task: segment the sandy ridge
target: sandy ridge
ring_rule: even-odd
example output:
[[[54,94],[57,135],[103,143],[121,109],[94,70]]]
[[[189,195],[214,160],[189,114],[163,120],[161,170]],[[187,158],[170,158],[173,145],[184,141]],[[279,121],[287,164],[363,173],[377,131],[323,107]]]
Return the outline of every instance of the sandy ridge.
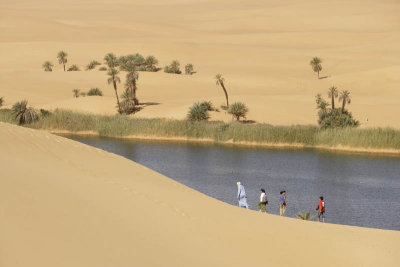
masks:
[[[243,210],[208,197],[129,160],[52,134],[26,128],[0,123],[0,163],[2,167],[0,186],[1,233],[0,238],[1,266],[133,266],[254,266],[267,263],[271,266],[282,266],[282,257],[286,266],[318,266],[322,260],[326,266],[397,266],[397,252],[400,245],[400,233],[396,231],[382,230],[307,222]],[[324,250],[319,249],[323,242]]]

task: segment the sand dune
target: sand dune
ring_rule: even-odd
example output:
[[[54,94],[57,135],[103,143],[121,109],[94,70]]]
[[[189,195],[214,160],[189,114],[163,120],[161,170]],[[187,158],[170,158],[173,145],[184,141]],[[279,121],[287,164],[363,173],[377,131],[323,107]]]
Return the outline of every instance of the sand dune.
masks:
[[[55,58],[57,52],[62,49],[69,53],[68,64],[77,64],[82,67],[94,59],[101,61],[105,53],[113,52],[118,55],[139,52],[145,55],[154,54],[160,61],[160,65],[164,66],[174,59],[180,60],[183,65],[189,62],[194,64],[197,73],[192,76],[180,76],[161,73],[140,73],[138,97],[142,102],[156,102],[161,104],[147,107],[136,116],[184,118],[188,107],[195,101],[207,99],[212,101],[218,106],[224,102],[223,92],[214,84],[213,75],[223,72],[232,101],[244,101],[250,108],[249,119],[275,124],[316,124],[315,93],[326,93],[328,87],[335,85],[340,89],[350,90],[353,98],[350,108],[364,126],[390,126],[399,128],[400,98],[400,23],[399,19],[400,5],[399,1],[385,0],[315,1],[309,0],[280,2],[267,0],[234,1],[230,0],[210,1],[203,0],[177,1],[156,0],[152,1],[110,1],[45,0],[31,1],[16,0],[0,3],[0,55],[2,59],[0,81],[0,96],[4,96],[8,107],[20,99],[28,99],[33,106],[49,108],[57,107],[104,114],[115,114],[114,90],[106,84],[106,73],[97,71],[73,73],[63,73]],[[91,98],[83,100],[72,99],[71,89],[77,88],[86,91],[92,87],[99,87],[106,93],[102,100]],[[313,55],[323,58],[323,75],[329,78],[318,80],[308,64]],[[46,60],[51,60],[55,65],[55,70],[51,73],[42,72],[41,65]],[[213,119],[231,120],[229,115],[222,113],[216,115]]]
[[[63,138],[43,132],[6,124],[0,122],[0,161],[1,167],[0,188],[1,231],[0,238],[1,267],[36,266],[241,266],[320,266],[322,262],[324,266],[398,266],[397,254],[400,244],[400,232],[308,222],[245,210],[215,200],[122,157]]]

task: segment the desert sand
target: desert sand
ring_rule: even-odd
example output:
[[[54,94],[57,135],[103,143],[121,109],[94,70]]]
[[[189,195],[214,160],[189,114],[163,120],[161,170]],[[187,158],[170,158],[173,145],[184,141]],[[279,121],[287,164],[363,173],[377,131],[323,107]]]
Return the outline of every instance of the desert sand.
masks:
[[[0,162],[1,166],[0,189],[0,267],[30,266],[34,267],[59,266],[254,266],[363,266],[398,266],[398,252],[400,245],[400,232],[310,222],[259,213],[232,206],[202,194],[127,159],[68,139],[43,132],[6,124],[0,122]]]
[[[101,61],[106,53],[113,52],[119,56],[139,52],[145,56],[152,55],[159,59],[161,68],[174,59],[180,60],[182,70],[186,63],[193,63],[197,73],[193,76],[140,72],[138,97],[141,102],[160,104],[148,106],[134,116],[153,117],[184,118],[188,108],[194,101],[211,100],[217,107],[224,103],[223,91],[216,86],[213,78],[217,72],[224,75],[231,102],[243,101],[251,108],[247,119],[274,124],[286,125],[297,124],[317,124],[314,96],[318,93],[326,94],[329,87],[333,85],[351,91],[352,103],[349,108],[364,127],[385,126],[400,128],[400,74],[400,2],[392,0],[368,0],[290,1],[252,0],[247,1],[227,0],[216,1],[196,0],[113,1],[43,0],[32,1],[15,0],[0,2],[0,54],[2,61],[0,68],[0,96],[4,97],[8,108],[15,102],[26,98],[32,106],[49,109],[60,108],[103,114],[116,114],[114,92],[107,82],[106,72],[97,71],[63,72],[56,58],[57,51],[63,50],[69,53],[67,67],[77,63],[82,69],[93,59]],[[77,88],[86,91],[93,87],[99,87],[106,95],[102,97],[90,97],[74,99],[71,90]],[[323,60],[321,76],[326,78],[318,80],[308,63],[316,55]],[[42,71],[41,64],[48,59],[54,64],[54,71],[50,73]],[[232,118],[224,112],[214,113],[212,119],[228,121]],[[122,82],[125,75],[121,73]]]

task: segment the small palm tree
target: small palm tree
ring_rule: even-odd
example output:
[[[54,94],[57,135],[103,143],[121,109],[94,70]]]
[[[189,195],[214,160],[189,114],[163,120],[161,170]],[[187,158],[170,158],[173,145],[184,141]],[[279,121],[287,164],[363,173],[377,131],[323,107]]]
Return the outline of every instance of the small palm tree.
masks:
[[[139,102],[136,96],[137,87],[136,83],[139,77],[139,75],[137,71],[135,62],[130,60],[126,61],[124,61],[124,63],[120,65],[121,70],[125,71],[127,72],[126,79],[126,88],[129,88],[132,92],[133,99],[135,103],[136,106],[137,104],[138,106]]]
[[[52,70],[53,64],[49,61],[45,61],[42,66],[43,67],[45,71],[47,71],[51,72]]]
[[[102,91],[98,88],[92,88],[88,91],[87,96],[103,96],[103,95]]]
[[[121,108],[119,99],[118,94],[117,87],[117,83],[120,83],[120,78],[116,75],[118,75],[119,71],[114,68],[110,68],[107,74],[111,77],[107,79],[108,83],[109,84],[113,84],[113,85],[115,92],[116,98],[117,100],[118,112],[121,113]]]
[[[232,114],[237,120],[238,121],[239,121],[241,117],[245,119],[248,111],[248,109],[244,103],[240,102],[235,102],[229,106],[228,113]]]
[[[64,72],[66,69],[65,70],[65,65],[67,62],[67,58],[68,54],[66,52],[62,51],[60,51],[57,56],[59,63],[59,64],[63,64]]]
[[[209,119],[210,117],[207,110],[206,110],[204,106],[197,102],[193,106],[189,108],[189,111],[187,115],[187,119],[191,121],[205,121]]]
[[[0,97],[0,107],[2,107],[2,106],[4,102],[4,101],[3,97]]]
[[[318,79],[320,78],[319,73],[322,69],[322,64],[321,66],[322,60],[320,58],[316,57],[314,57],[310,62],[310,64],[313,70],[318,73]]]
[[[331,99],[331,103],[332,109],[335,109],[335,104],[334,99],[338,97],[338,91],[336,87],[335,86],[331,86],[333,87],[330,87],[328,91],[328,95]]]
[[[175,60],[173,60],[170,64],[170,65],[165,67],[164,70],[166,73],[170,73],[181,74],[180,68],[180,64],[179,61]]]
[[[190,75],[192,75],[194,71],[194,68],[192,64],[187,64],[185,67],[185,74]]]
[[[317,108],[319,109],[318,114],[319,119],[318,121],[320,125],[324,119],[329,115],[330,111],[328,107],[329,107],[329,105],[327,101],[321,98],[318,98],[320,95],[319,96],[317,95]]]
[[[105,55],[104,60],[106,65],[111,69],[115,68],[119,66],[119,62],[117,57],[112,53],[109,53]]]
[[[341,112],[342,114],[345,110],[345,106],[346,104],[350,104],[351,102],[350,92],[346,90],[345,90],[340,93],[339,101],[342,101],[342,108]]]
[[[302,220],[312,220],[317,216],[313,215],[315,216],[311,216],[311,212],[309,211],[302,211],[300,212],[299,212],[296,214],[297,218],[301,219]]]
[[[220,85],[224,92],[226,99],[226,103],[228,109],[229,107],[229,103],[227,90],[226,90],[224,82],[224,76],[223,78],[222,74],[216,74],[215,78],[216,80],[216,85]]]
[[[144,64],[147,70],[150,71],[156,71],[157,69],[158,60],[155,57],[150,55],[151,56],[146,57]]]
[[[14,104],[12,108],[12,114],[13,114],[20,125],[28,123],[28,124],[38,120],[38,115],[36,111],[31,107],[27,107],[28,101],[24,100]]]
[[[73,96],[76,98],[78,98],[80,94],[80,90],[78,89],[73,89],[72,92],[73,92]]]

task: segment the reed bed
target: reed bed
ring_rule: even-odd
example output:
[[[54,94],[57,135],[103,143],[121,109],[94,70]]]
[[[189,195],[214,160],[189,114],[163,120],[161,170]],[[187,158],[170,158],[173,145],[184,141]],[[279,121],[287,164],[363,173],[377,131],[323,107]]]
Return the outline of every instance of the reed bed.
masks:
[[[353,148],[372,149],[400,149],[400,131],[392,128],[369,128],[365,129],[355,128],[333,129],[323,130],[316,126],[305,126],[301,125],[287,126],[273,126],[266,124],[247,124],[235,122],[230,123],[218,122],[192,122],[184,120],[156,119],[142,119],[122,115],[108,116],[80,113],[63,110],[57,110],[49,115],[41,117],[39,121],[25,126],[36,129],[67,131],[73,133],[89,131],[101,136],[112,137],[142,136],[160,138],[172,138],[208,139],[218,143],[230,142],[235,143],[241,142],[245,143],[292,144],[314,147],[320,146],[329,147],[335,147],[340,146]],[[4,109],[0,111],[0,121],[16,124],[10,110]]]

